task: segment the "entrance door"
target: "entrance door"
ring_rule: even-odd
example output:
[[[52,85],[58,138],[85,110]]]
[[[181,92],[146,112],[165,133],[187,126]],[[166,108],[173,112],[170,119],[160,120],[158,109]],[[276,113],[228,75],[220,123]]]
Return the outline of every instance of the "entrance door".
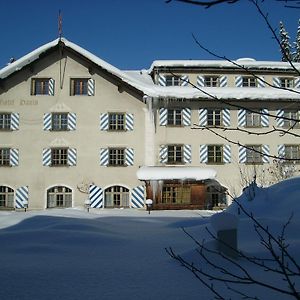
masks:
[[[109,208],[125,208],[129,207],[129,191],[127,188],[120,186],[113,186],[111,187],[106,189],[105,192],[105,198],[104,203],[105,203],[104,207]]]

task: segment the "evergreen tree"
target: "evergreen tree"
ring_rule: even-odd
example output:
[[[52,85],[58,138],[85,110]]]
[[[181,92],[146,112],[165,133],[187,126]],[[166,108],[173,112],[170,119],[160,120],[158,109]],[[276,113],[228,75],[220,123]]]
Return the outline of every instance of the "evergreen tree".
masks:
[[[296,62],[300,62],[300,18],[298,22],[298,26],[296,40],[294,43],[294,46],[295,50],[293,54],[293,61]]]
[[[282,57],[282,61],[291,61],[292,59],[291,50],[291,46],[289,40],[290,38],[287,31],[286,31],[284,27],[283,22],[280,22],[280,42]]]

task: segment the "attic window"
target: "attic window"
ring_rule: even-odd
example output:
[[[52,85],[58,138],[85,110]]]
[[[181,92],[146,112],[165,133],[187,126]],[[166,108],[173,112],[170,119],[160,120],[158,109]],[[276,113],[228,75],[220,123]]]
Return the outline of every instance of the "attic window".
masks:
[[[34,78],[33,80],[32,78],[31,91],[31,95],[54,95],[54,80],[50,78]]]

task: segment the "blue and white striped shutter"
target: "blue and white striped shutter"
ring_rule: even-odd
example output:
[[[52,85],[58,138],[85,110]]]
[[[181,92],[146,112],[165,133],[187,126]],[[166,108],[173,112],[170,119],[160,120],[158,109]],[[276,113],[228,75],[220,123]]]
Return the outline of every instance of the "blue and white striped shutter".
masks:
[[[165,108],[160,108],[159,111],[159,124],[162,126],[166,126],[167,124],[167,113],[169,111]]]
[[[247,158],[247,154],[246,153],[247,149],[245,147],[241,146],[239,146],[239,162],[242,163],[246,163]]]
[[[276,87],[281,87],[281,82],[280,78],[276,77],[273,77],[273,86]]]
[[[19,150],[14,148],[11,148],[10,151],[10,166],[18,166],[19,162]]]
[[[134,149],[132,148],[126,148],[125,151],[125,164],[128,166],[132,166],[134,163]]]
[[[278,156],[281,158],[285,158],[285,146],[283,143],[282,145],[278,145]]]
[[[68,165],[71,166],[76,166],[77,158],[77,152],[75,148],[68,148]]]
[[[182,110],[183,124],[185,126],[190,126],[191,124],[191,109],[189,108],[185,108]]]
[[[268,117],[269,112],[268,109],[262,109],[261,120],[261,125],[264,127],[268,127],[269,125],[269,115]]]
[[[99,208],[103,207],[103,190],[99,187],[95,185],[90,185],[89,188],[89,193],[90,207],[93,208]]]
[[[180,77],[181,81],[181,86],[188,86],[189,83],[189,79],[188,75],[184,75]]]
[[[107,148],[101,148],[100,151],[100,165],[103,166],[107,166],[109,163],[109,149]]]
[[[300,87],[300,77],[296,77],[294,80],[294,88],[295,88],[299,89]]]
[[[109,126],[109,117],[108,113],[101,113],[100,116],[100,130],[104,130],[104,131],[108,130]]]
[[[228,127],[230,126],[230,109],[223,109],[222,112],[222,116],[223,126]]]
[[[24,208],[28,206],[29,192],[28,186],[23,186],[19,188],[16,191],[15,206],[17,209]]]
[[[262,156],[263,163],[269,163],[270,159],[270,150],[269,145],[262,145],[262,149],[263,157]]]
[[[53,78],[50,78],[49,81],[49,86],[48,95],[53,96],[54,96],[55,84],[55,82]]]
[[[144,207],[145,191],[145,187],[143,186],[138,186],[134,188],[133,188],[131,192],[131,207],[134,208],[142,208]]]
[[[240,109],[238,112],[238,126],[240,126],[244,127],[246,124],[246,110],[244,109]]]
[[[127,128],[124,128],[128,131],[132,131],[133,130],[134,122],[134,117],[132,113],[126,113],[125,118],[126,118],[125,127]]]
[[[284,125],[284,120],[283,118],[284,114],[284,110],[280,110],[282,109],[278,110],[277,109],[276,115],[276,119],[277,127],[283,127]]]
[[[227,87],[228,82],[227,78],[228,77],[224,75],[219,78],[219,83],[220,87]]]
[[[265,86],[264,76],[258,76],[257,81],[257,86],[260,88],[264,88]]]
[[[159,155],[160,163],[167,163],[168,159],[168,149],[166,145],[161,145],[160,148]]]
[[[76,117],[76,113],[69,113],[68,116],[68,130],[76,130],[76,123],[77,119]]]
[[[11,130],[18,130],[19,128],[19,114],[17,113],[12,113],[11,116],[11,122],[10,126]]]
[[[200,163],[207,163],[208,159],[208,149],[207,145],[200,145]]]
[[[230,163],[231,161],[231,146],[229,145],[224,145],[223,148],[223,162],[226,163]]]
[[[43,149],[43,166],[51,166],[51,148],[45,148],[47,149]]]
[[[158,85],[162,86],[166,86],[166,77],[164,75],[160,74],[158,76]]]
[[[242,76],[236,76],[235,79],[235,86],[238,87],[242,87],[243,80]]]
[[[199,109],[199,126],[206,126],[207,124],[207,109]]]
[[[45,113],[43,119],[43,130],[51,130],[52,126],[52,114],[50,113]]]
[[[192,157],[192,149],[191,145],[186,144],[186,145],[183,146],[183,159],[184,163],[191,163]]]
[[[197,78],[197,86],[200,87],[204,87],[205,85],[205,81],[204,76],[198,75]]]
[[[94,96],[95,92],[95,83],[94,79],[88,79],[88,96]]]

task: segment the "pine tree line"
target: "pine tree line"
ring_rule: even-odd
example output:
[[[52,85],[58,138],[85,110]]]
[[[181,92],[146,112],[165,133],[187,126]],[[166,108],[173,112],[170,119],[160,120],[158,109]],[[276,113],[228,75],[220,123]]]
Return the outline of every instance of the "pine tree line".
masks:
[[[283,22],[280,22],[280,32],[279,30],[280,38],[280,49],[282,56],[282,61],[300,62],[300,18],[298,22],[298,27],[296,36],[296,40],[291,46],[290,41],[290,37],[284,26]]]

